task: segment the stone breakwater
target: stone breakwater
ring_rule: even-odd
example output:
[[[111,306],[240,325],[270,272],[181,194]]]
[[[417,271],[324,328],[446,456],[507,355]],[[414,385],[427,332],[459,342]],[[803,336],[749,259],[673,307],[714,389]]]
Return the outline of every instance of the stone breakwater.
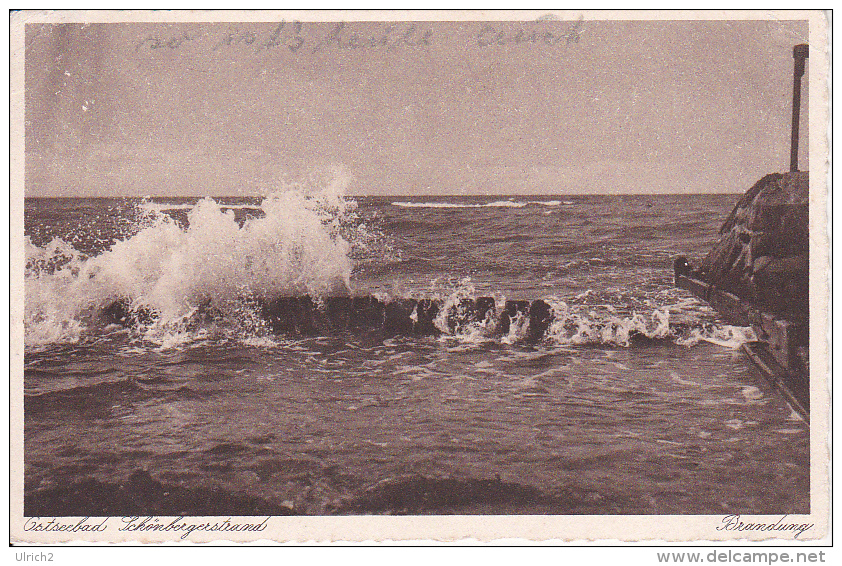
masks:
[[[521,329],[527,342],[540,340],[554,319],[552,307],[544,300],[508,300],[500,307],[492,297],[466,298],[450,302],[431,299],[401,299],[383,300],[373,296],[311,298],[307,295],[299,297],[284,297],[257,303],[257,312],[272,333],[278,335],[309,336],[328,335],[359,330],[377,330],[388,336],[406,335],[435,336],[444,332],[457,333],[471,325],[480,325],[493,328],[496,334],[507,335],[513,330]],[[103,323],[130,326],[153,323],[157,314],[147,309],[133,309],[127,301],[117,300],[101,310],[99,315]],[[196,310],[188,324],[213,323],[225,315],[209,304]]]
[[[752,186],[738,202],[720,230],[720,238],[696,269],[683,257],[676,258],[675,266],[676,285],[689,290],[708,302],[731,324],[751,324],[762,343],[744,344],[743,348],[770,379],[779,386],[793,405],[805,416],[809,411],[809,181],[807,171],[766,175]]]
[[[633,311],[600,313],[553,300],[496,300],[492,297],[450,297],[446,299],[382,298],[368,296],[315,298],[306,295],[298,297],[282,297],[270,300],[252,300],[243,310],[219,307],[209,302],[192,310],[188,315],[175,321],[163,321],[155,311],[133,306],[125,300],[118,300],[101,309],[86,324],[103,327],[115,324],[136,329],[143,333],[171,325],[181,333],[213,328],[241,336],[280,335],[294,337],[339,336],[350,334],[385,337],[459,335],[469,340],[498,339],[505,343],[520,342],[534,344],[544,340],[574,344],[614,344],[626,346],[635,343],[661,340],[672,341],[688,339],[697,325],[691,320],[670,321],[669,309],[654,309],[649,314]]]
[[[720,229],[721,238],[703,260],[695,273],[696,277],[720,289],[724,289],[749,302],[761,310],[797,323],[806,323],[809,312],[809,185],[807,172],[766,175],[745,193]]]

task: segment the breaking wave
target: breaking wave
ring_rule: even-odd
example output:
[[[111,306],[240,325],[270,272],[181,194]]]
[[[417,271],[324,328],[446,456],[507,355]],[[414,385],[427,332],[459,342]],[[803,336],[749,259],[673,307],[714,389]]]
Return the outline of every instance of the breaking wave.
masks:
[[[696,300],[682,300],[653,307],[649,299],[645,303],[649,308],[640,312],[625,305],[614,305],[607,303],[592,305],[582,300],[591,297],[588,291],[570,298],[548,297],[527,305],[522,301],[508,301],[500,295],[492,298],[494,306],[479,317],[469,318],[483,298],[477,298],[470,279],[465,278],[454,292],[442,300],[442,306],[434,322],[444,336],[464,342],[482,343],[499,338],[502,343],[539,342],[562,346],[606,345],[629,348],[635,341],[669,341],[677,345],[691,347],[702,341],[734,349],[757,338],[751,327],[739,327],[714,323],[702,316],[696,316],[690,304]]]
[[[587,291],[573,296],[548,296],[532,301],[511,301],[500,292],[479,296],[469,278],[440,285],[435,279],[427,292],[395,291],[393,295],[355,297],[351,279],[355,264],[384,261],[384,238],[376,226],[361,219],[356,202],[345,197],[341,181],[314,192],[290,186],[251,204],[226,204],[207,197],[195,203],[155,203],[147,199],[137,204],[136,229],[99,254],[87,255],[59,237],[39,247],[26,237],[25,304],[25,345],[29,349],[123,335],[170,349],[206,340],[231,339],[257,346],[275,346],[279,336],[333,334],[350,331],[378,331],[393,335],[433,336],[466,344],[501,343],[629,346],[640,340],[666,341],[689,347],[704,341],[732,348],[756,339],[751,329],[714,324],[692,300],[642,295],[632,300]],[[559,206],[566,201],[507,201],[483,204],[397,203],[412,206],[494,207]]]
[[[349,294],[352,267],[351,242],[365,242],[355,218],[356,202],[343,197],[342,186],[331,185],[319,192],[309,194],[300,190],[286,190],[266,196],[257,206],[262,215],[238,222],[233,211],[210,198],[202,199],[187,211],[187,227],[147,203],[142,203],[142,226],[133,236],[119,241],[100,254],[89,258],[58,237],[40,248],[26,238],[25,303],[25,337],[27,346],[78,341],[99,310],[121,300],[134,312],[155,312],[157,327],[185,320],[199,308],[211,305],[240,317],[243,304],[259,299],[268,300],[278,296],[305,295],[321,296]]]

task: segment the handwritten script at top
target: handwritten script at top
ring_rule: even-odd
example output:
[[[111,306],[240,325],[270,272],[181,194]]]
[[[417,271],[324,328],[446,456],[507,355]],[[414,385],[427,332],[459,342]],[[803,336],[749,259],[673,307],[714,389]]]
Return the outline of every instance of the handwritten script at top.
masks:
[[[326,34],[313,32],[309,24],[298,21],[287,22],[281,21],[269,30],[259,32],[230,28],[223,36],[210,38],[212,51],[238,48],[243,50],[248,49],[256,52],[281,48],[295,54],[324,52],[330,50],[383,50],[390,51],[401,48],[425,48],[433,45],[435,38],[433,30],[417,23],[388,23],[375,32],[368,31],[364,33],[353,30],[353,25],[342,22],[335,23]],[[551,46],[566,45],[579,42],[582,24],[581,18],[562,30],[539,30],[522,28],[504,31],[502,26],[494,23],[483,24],[470,42],[481,48],[490,48],[508,45],[536,45],[541,44]],[[134,51],[149,50],[176,50],[189,43],[197,43],[209,38],[182,33],[169,36],[148,35],[136,43]]]
[[[526,45],[543,44],[552,46],[561,45],[567,45],[579,42],[583,20],[579,19],[571,24],[566,30],[553,32],[548,30],[544,31],[527,31],[523,28],[507,33],[490,24],[484,25],[479,32],[477,38],[477,46],[484,47],[510,45]]]

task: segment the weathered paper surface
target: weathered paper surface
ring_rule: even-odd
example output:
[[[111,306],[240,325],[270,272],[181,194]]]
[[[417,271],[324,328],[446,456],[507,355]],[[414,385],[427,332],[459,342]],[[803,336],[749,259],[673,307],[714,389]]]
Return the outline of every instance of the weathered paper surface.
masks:
[[[818,11],[769,12],[19,12],[11,14],[11,509],[12,542],[141,541],[271,541],[462,540],[621,541],[815,540],[828,536],[828,330],[827,143],[828,101],[827,17]],[[461,515],[457,507],[446,515],[24,517],[25,476],[28,462],[24,441],[24,197],[140,196],[157,193],[150,186],[177,182],[183,195],[231,195],[243,175],[257,192],[284,173],[303,166],[300,155],[316,153],[319,168],[340,162],[369,187],[357,194],[430,195],[430,178],[463,194],[495,194],[483,187],[501,177],[512,178],[512,167],[493,167],[501,146],[482,138],[506,127],[506,119],[560,99],[542,89],[570,92],[570,125],[542,124],[539,119],[507,122],[526,130],[503,133],[519,140],[507,149],[516,157],[528,146],[542,152],[552,147],[537,138],[577,136],[582,139],[561,165],[547,152],[523,175],[524,184],[551,177],[590,182],[595,193],[612,194],[620,179],[652,193],[705,191],[698,184],[676,190],[675,182],[691,162],[646,155],[647,144],[660,147],[658,139],[693,140],[702,172],[717,186],[733,182],[729,192],[742,192],[764,173],[785,171],[789,154],[789,121],[782,128],[768,117],[776,112],[788,115],[791,91],[776,93],[782,111],[749,104],[754,117],[770,128],[765,133],[772,156],[783,156],[767,169],[739,146],[717,153],[709,134],[675,133],[695,122],[721,118],[699,114],[677,125],[636,105],[651,109],[644,99],[655,97],[672,112],[686,104],[689,113],[697,98],[720,98],[738,106],[751,92],[727,92],[736,83],[695,84],[692,98],[676,85],[685,84],[694,60],[699,67],[720,65],[722,52],[740,52],[741,67],[721,71],[736,75],[754,74],[756,90],[772,84],[791,85],[791,57],[778,57],[787,67],[757,69],[765,50],[790,51],[794,44],[810,44],[805,99],[810,104],[802,125],[801,167],[810,169],[810,378],[811,378],[809,513],[741,514],[738,508],[720,514],[551,514],[512,511],[510,506]],[[432,158],[421,163],[412,136],[423,138],[423,144],[450,144],[457,158],[468,157],[466,148],[488,151],[491,165],[478,174]],[[140,69],[155,83],[156,77],[184,84],[162,84],[130,101],[143,119],[130,118],[119,100],[108,100],[109,84],[142,83],[137,77],[120,77]],[[623,122],[645,123],[649,131],[625,142],[629,155],[641,150],[636,164],[622,155],[597,161],[590,178],[569,162],[590,163],[602,144],[637,130]],[[234,88],[241,79],[246,86],[259,84],[260,77],[299,87],[268,102],[287,105],[275,111],[264,111],[260,92]],[[236,149],[251,120],[275,120],[284,137]],[[381,136],[379,151],[371,148],[356,121],[379,118],[378,128],[417,128],[412,132]],[[636,84],[623,70],[634,51],[643,60],[639,68],[659,64],[657,84]],[[372,77],[398,77],[374,68],[383,65],[431,75],[404,77],[413,89],[390,83],[367,83]],[[482,110],[471,132],[465,130],[473,118],[448,114],[476,95],[477,104],[506,103]],[[308,97],[314,92],[347,107],[332,111],[335,123],[319,125],[325,102]],[[61,100],[60,91],[81,75],[85,87],[48,109],[43,96]],[[539,56],[550,79],[538,85],[519,66],[535,71],[529,59]],[[79,34],[89,45],[71,42],[61,26],[92,25],[96,32]],[[179,100],[168,108],[184,108],[185,115],[155,116],[161,96]],[[312,130],[284,130],[284,121],[308,112]],[[368,106],[406,96],[405,115]],[[753,22],[756,42],[738,40],[729,28]],[[222,88],[239,101],[229,112],[208,108],[234,100],[213,93]],[[651,53],[628,45],[649,45],[655,34],[667,48]],[[423,120],[430,107],[441,105],[441,123],[433,125]],[[598,131],[605,123],[593,113],[613,112],[614,130]],[[721,36],[721,43],[705,44],[705,24]],[[322,80],[340,94],[301,87]],[[622,107],[607,109],[598,105],[600,97],[623,101]],[[591,41],[611,41],[616,46],[616,57]],[[361,147],[360,162],[343,163],[355,146]],[[153,138],[163,138],[170,152],[156,153]],[[143,63],[120,67],[119,58],[143,58]],[[202,152],[179,154],[179,146],[201,146]],[[322,75],[332,67],[347,83]],[[149,139],[152,146],[116,142]],[[669,52],[683,58],[671,68]],[[399,192],[390,192],[393,183],[406,182]],[[377,163],[363,158],[382,152]],[[118,112],[98,114],[100,105]],[[533,146],[523,144],[523,138],[536,137]],[[765,81],[772,72],[786,78]],[[73,56],[83,64],[70,70]]]

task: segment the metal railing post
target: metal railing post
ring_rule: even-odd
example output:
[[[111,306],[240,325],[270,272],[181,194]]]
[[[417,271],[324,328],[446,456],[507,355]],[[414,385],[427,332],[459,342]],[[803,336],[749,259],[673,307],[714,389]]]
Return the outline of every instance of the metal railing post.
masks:
[[[798,171],[799,128],[801,97],[801,78],[805,71],[805,60],[808,56],[809,49],[807,44],[800,44],[795,46],[793,50],[794,64],[793,93],[791,142],[790,171]]]

